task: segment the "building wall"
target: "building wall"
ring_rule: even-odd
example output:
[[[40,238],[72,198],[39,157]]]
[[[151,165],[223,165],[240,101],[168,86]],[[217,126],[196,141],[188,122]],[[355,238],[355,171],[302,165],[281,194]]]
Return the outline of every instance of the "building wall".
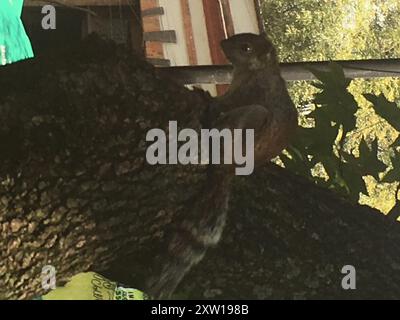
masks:
[[[144,18],[144,31],[175,30],[177,38],[177,43],[167,43],[147,42],[147,54],[152,58],[165,58],[170,60],[172,66],[189,65],[208,65],[213,64],[210,49],[210,40],[207,33],[211,30],[207,30],[205,12],[204,2],[200,0],[141,0],[143,10],[159,6],[164,8],[165,14],[161,16],[147,17]],[[259,29],[255,4],[253,0],[227,0],[231,13],[230,19],[233,23],[234,34],[248,32],[259,33]]]
[[[197,60],[197,65],[211,65],[212,63],[207,32],[204,12],[203,5],[202,1],[196,0],[188,0],[191,14],[193,34],[193,37],[195,45]],[[215,96],[217,92],[216,91],[216,85],[202,85],[202,89],[209,91],[211,95]]]
[[[258,22],[256,9],[255,5],[254,0],[230,0],[230,5],[233,22],[234,26],[234,30],[235,34],[248,32],[255,33],[260,33]]]
[[[165,14],[160,17],[161,30],[174,30],[176,33],[177,43],[164,43],[164,53],[165,57],[171,61],[171,66],[189,65],[188,47],[187,47],[181,3],[181,0],[159,0],[159,5],[164,8]]]
[[[224,16],[229,26],[229,34],[234,34],[246,32],[259,33],[259,29],[256,8],[254,0],[220,0],[223,2],[218,2],[214,0],[141,0],[143,10],[159,6],[163,8],[165,13],[164,15],[144,18],[144,32],[174,30],[176,34],[176,43],[146,42],[146,51],[149,58],[168,59],[171,66],[202,65],[222,64],[227,62],[222,52],[218,49],[219,41],[226,37],[227,25],[220,21]],[[211,85],[203,85],[202,87],[207,90],[213,95],[220,94],[226,91],[226,87]],[[225,10],[220,15],[220,10]],[[204,1],[214,1],[211,3]],[[216,20],[218,16],[220,20]]]
[[[164,59],[164,51],[163,44],[158,42],[146,42],[146,53],[149,58],[160,59]],[[143,31],[146,32],[161,31],[160,20],[158,16],[143,17]],[[145,10],[160,6],[158,0],[141,0],[141,10]]]

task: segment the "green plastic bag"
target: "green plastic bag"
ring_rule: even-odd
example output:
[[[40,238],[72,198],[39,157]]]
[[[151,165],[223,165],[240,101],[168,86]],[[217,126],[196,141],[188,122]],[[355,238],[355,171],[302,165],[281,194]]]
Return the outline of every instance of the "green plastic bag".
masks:
[[[23,0],[0,0],[0,66],[12,63],[33,57],[34,55],[30,41],[25,31],[24,25],[21,20],[21,16],[23,5]]]

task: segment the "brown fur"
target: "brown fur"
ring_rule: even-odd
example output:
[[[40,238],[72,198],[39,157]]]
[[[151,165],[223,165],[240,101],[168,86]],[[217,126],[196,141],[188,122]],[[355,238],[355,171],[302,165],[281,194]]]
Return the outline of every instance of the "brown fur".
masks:
[[[279,154],[286,147],[297,126],[297,111],[290,98],[284,81],[281,77],[275,50],[271,42],[262,36],[251,34],[240,34],[222,42],[222,46],[226,55],[234,65],[234,77],[231,87],[225,95],[215,100],[215,105],[211,111],[211,127],[237,129],[255,129],[255,165],[260,166]],[[194,201],[192,211],[187,213],[168,247],[167,256],[157,261],[163,266],[161,275],[152,278],[149,283],[148,292],[155,298],[169,298],[183,278],[193,266],[201,261],[209,247],[217,244],[222,234],[226,221],[231,184],[234,174],[231,166],[210,167],[209,178],[204,189]]]

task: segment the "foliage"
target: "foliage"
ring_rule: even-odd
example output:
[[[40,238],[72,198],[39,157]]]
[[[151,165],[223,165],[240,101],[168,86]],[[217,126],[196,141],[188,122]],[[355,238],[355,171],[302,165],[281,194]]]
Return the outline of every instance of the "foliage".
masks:
[[[400,45],[398,39],[400,32],[400,22],[398,18],[400,7],[399,1],[377,0],[298,0],[294,1],[278,0],[262,0],[265,20],[265,26],[268,34],[276,44],[282,60],[286,62],[315,60],[374,58],[388,58],[400,55]]]
[[[376,180],[389,183],[398,181],[400,177],[400,153],[396,149],[400,144],[400,138],[390,145],[390,151],[392,155],[391,165],[386,165],[380,158],[380,151],[378,139],[366,141],[363,137],[358,146],[352,150],[346,147],[347,142],[351,137],[353,132],[357,130],[355,113],[359,108],[354,96],[347,90],[351,81],[346,79],[340,66],[336,64],[331,64],[329,72],[314,71],[315,76],[321,81],[313,84],[319,90],[314,99],[315,109],[306,117],[314,123],[312,127],[300,127],[300,132],[293,144],[288,150],[289,154],[283,155],[281,159],[286,167],[316,180],[317,183],[340,191],[358,201],[360,193],[367,194],[367,189],[363,178],[370,175]],[[371,102],[376,113],[396,129],[400,131],[400,109],[396,103],[388,101],[384,95],[365,94],[365,98]],[[315,167],[323,168],[325,175],[315,176]]]
[[[346,193],[353,198],[378,209],[385,213],[394,208],[398,186],[400,166],[398,162],[399,128],[394,122],[398,109],[395,102],[400,96],[400,79],[391,78],[346,80],[340,68],[333,64],[329,73],[314,72],[321,82],[312,84],[303,80],[288,84],[289,91],[301,114],[300,121],[301,127],[299,137],[283,160],[287,166],[299,173],[312,177],[316,182]],[[400,44],[398,40],[400,33],[400,5],[399,1],[376,0],[300,0],[296,1],[274,0],[262,0],[267,33],[276,45],[282,61],[288,62],[301,61],[395,58],[400,56]]]

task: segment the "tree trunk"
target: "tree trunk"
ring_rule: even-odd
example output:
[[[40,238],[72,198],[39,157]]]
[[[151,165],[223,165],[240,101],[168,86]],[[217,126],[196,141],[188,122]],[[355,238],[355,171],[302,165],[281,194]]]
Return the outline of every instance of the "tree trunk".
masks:
[[[61,284],[74,274],[88,270],[97,271],[112,279],[140,289],[153,270],[154,257],[165,250],[170,234],[182,215],[191,210],[191,205],[207,181],[206,166],[150,166],[145,162],[147,130],[154,128],[168,128],[168,120],[177,120],[180,128],[201,128],[211,98],[200,90],[190,91],[155,73],[153,67],[112,44],[91,38],[79,47],[9,66],[0,69],[0,181],[0,297],[4,299],[26,299],[42,294],[41,272],[44,265],[53,265],[57,271],[57,284]],[[274,165],[268,165],[250,177],[236,178],[230,204],[228,225],[221,241],[185,279],[178,290],[178,298],[291,298],[400,298],[400,258],[397,240],[398,225],[372,209],[350,203],[329,191]],[[341,285],[344,275],[340,271],[345,264],[356,267],[357,290],[344,290]]]

